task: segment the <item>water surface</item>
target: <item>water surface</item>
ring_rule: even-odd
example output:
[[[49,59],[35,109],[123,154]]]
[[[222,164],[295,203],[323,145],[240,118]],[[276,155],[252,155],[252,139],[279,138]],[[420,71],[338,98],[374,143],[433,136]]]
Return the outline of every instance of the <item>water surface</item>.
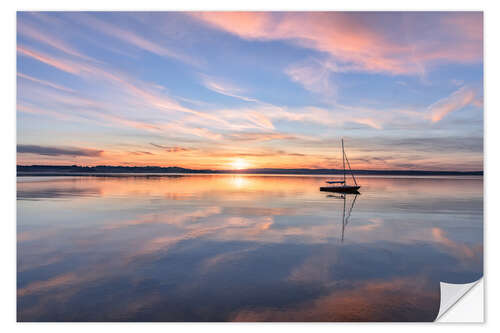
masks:
[[[19,177],[17,183],[17,294],[18,320],[23,321],[433,321],[439,310],[439,282],[468,283],[481,278],[483,267],[483,177],[360,177],[361,194],[341,196],[318,191],[327,178],[315,176],[181,175],[157,177]]]

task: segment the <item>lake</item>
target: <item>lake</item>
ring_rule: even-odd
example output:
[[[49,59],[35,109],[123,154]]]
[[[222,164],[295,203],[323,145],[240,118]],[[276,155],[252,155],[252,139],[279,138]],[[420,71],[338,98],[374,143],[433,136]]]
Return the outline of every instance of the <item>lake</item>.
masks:
[[[361,195],[342,195],[318,191],[328,177],[320,176],[233,175],[192,175],[146,176],[131,177],[118,176],[94,177],[17,177],[17,321],[433,321],[438,314],[440,301],[439,282],[467,283],[478,280],[483,273],[483,177],[415,177],[359,176]]]

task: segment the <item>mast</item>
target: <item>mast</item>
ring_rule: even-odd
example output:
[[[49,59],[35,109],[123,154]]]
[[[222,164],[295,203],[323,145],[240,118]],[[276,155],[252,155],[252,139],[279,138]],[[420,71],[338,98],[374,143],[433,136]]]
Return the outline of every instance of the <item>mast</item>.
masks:
[[[345,161],[344,156],[345,158],[344,145],[343,138],[341,138],[342,146],[343,163],[343,176],[344,186],[346,185],[345,182],[346,182],[345,165]]]
[[[343,139],[342,137],[342,147],[343,157],[344,175],[344,186],[345,184],[345,161],[347,162],[348,166],[349,169],[353,180],[356,186],[357,186],[357,182],[355,178],[346,154],[345,155]]]
[[[350,164],[345,153],[344,153],[346,161],[347,161],[348,166],[351,173],[351,175],[356,186],[358,185],[355,178],[352,170],[350,166]]]

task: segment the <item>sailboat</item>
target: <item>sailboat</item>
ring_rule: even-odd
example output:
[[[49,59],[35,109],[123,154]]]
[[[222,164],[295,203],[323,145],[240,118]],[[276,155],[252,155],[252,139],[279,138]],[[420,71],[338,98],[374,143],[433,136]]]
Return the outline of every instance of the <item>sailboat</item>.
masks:
[[[331,184],[340,184],[336,185],[320,187],[320,191],[324,191],[342,193],[357,193],[361,186],[358,185],[351,168],[344,149],[344,142],[342,137],[341,142],[342,142],[343,172],[343,180],[338,180],[326,181],[326,183]],[[346,182],[346,161],[354,183],[354,185],[348,185]]]

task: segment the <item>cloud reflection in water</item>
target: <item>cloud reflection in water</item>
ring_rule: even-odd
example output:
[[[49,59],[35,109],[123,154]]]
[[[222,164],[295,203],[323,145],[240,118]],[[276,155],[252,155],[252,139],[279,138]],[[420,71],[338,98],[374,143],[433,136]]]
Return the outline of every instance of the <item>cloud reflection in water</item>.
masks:
[[[439,306],[439,281],[464,284],[482,276],[482,178],[461,179],[445,178],[361,178],[364,191],[357,199],[341,243],[343,201],[330,198],[317,190],[324,178],[295,176],[223,176],[198,175],[176,178],[159,177],[149,178],[133,177],[18,179],[18,321],[389,321],[431,321],[436,316]]]

